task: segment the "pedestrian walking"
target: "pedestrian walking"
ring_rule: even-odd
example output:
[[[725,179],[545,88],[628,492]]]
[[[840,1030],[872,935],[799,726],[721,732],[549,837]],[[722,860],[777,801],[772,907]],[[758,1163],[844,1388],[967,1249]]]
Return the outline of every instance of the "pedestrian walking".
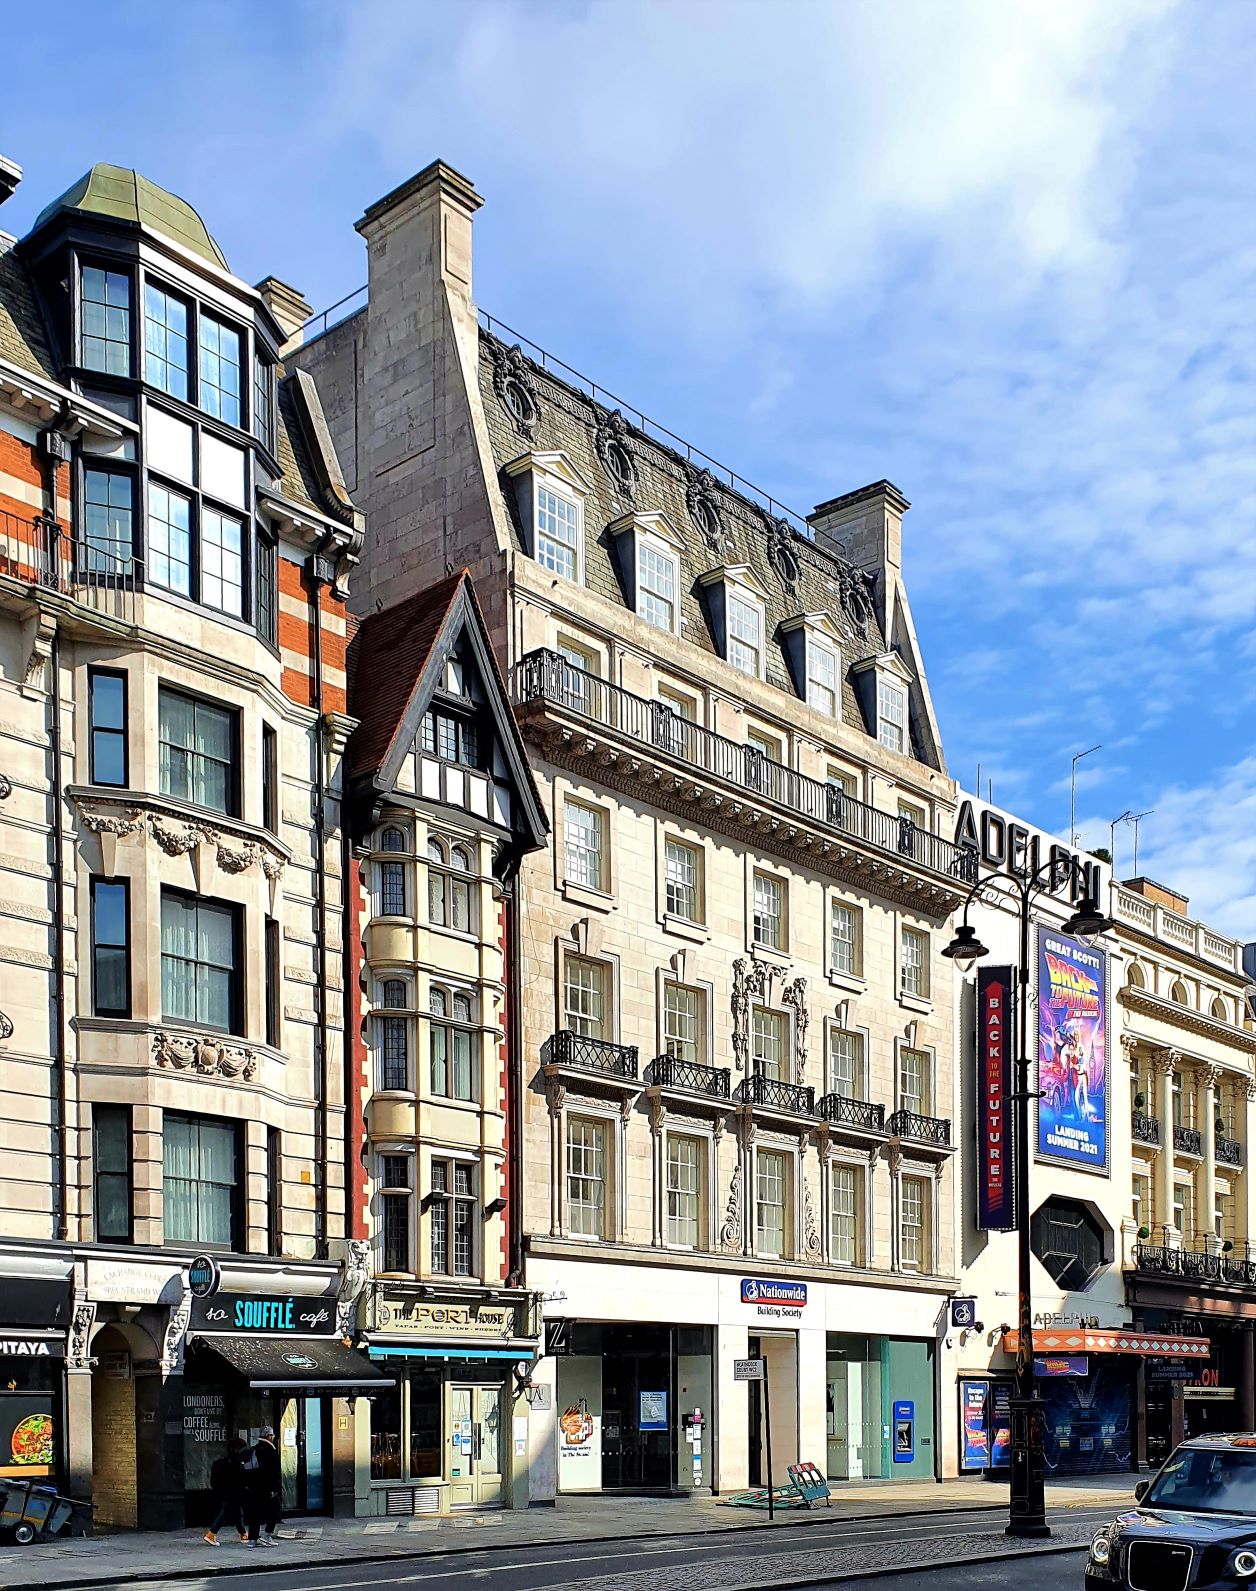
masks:
[[[274,1429],[268,1426],[261,1430],[250,1459],[245,1463],[246,1497],[248,1512],[248,1538],[250,1546],[275,1546],[276,1532],[281,1516],[281,1470]]]
[[[247,1444],[238,1437],[232,1437],[227,1452],[214,1461],[210,1474],[210,1487],[217,1510],[215,1517],[204,1536],[205,1542],[214,1547],[219,1546],[218,1533],[225,1524],[232,1524],[242,1543],[248,1540],[243,1514],[245,1497],[245,1459],[248,1452]]]

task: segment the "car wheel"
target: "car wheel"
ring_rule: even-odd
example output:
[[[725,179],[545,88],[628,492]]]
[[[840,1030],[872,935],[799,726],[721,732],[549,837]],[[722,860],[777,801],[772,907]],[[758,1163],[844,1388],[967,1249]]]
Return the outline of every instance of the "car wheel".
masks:
[[[17,1543],[23,1545],[29,1544],[35,1540],[36,1530],[33,1525],[23,1522],[15,1526],[14,1538]]]

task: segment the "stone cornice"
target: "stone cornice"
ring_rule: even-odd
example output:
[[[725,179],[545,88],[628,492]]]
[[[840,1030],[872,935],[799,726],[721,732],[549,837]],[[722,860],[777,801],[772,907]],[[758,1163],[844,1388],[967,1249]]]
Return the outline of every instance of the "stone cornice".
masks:
[[[1185,1032],[1201,1036],[1249,1055],[1256,1055],[1256,1032],[1249,1032],[1144,990],[1127,986],[1119,992],[1118,1000],[1129,1010],[1161,1021]],[[1143,1042],[1161,1045],[1163,1041],[1147,1036]],[[1134,1033],[1135,1040],[1143,1037]]]

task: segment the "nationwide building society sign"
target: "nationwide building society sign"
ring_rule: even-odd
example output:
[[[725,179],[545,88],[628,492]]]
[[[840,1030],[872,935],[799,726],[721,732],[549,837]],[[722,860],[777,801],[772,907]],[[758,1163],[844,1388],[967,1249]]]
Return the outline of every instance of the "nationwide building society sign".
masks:
[[[755,1306],[759,1317],[799,1319],[807,1301],[807,1287],[806,1283],[742,1277],[740,1284],[740,1299],[743,1304]]]

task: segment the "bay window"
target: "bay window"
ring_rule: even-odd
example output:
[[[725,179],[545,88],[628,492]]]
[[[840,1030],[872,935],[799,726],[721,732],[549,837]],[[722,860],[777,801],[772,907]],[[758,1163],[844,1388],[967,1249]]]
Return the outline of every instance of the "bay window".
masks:
[[[128,275],[96,266],[84,264],[80,276],[80,325],[81,363],[86,369],[120,377],[129,377],[131,373],[131,281]]]
[[[474,1010],[471,994],[434,985],[429,992],[429,1030],[430,1088],[434,1095],[468,1101],[474,1098],[473,1048],[475,1036],[473,1028]]]
[[[84,571],[103,574],[127,574],[131,572],[134,552],[134,483],[130,473],[92,466],[83,471],[84,528],[79,557]]]
[[[92,1012],[96,1016],[129,1017],[131,1010],[129,931],[129,882],[125,879],[109,880],[98,878],[91,880]]]
[[[381,1269],[388,1274],[413,1272],[412,1237],[413,1220],[411,1176],[413,1157],[407,1154],[385,1154],[380,1155],[378,1182],[379,1186]]]
[[[239,332],[205,311],[199,313],[199,403],[204,412],[233,426],[241,426],[241,355],[242,339]]]
[[[238,816],[238,713],[163,686],[159,690],[159,785],[161,793],[232,816]]]
[[[185,400],[189,398],[188,322],[189,316],[188,305],[150,281],[146,284],[144,297],[145,381],[174,397]]]
[[[163,1122],[163,1241],[222,1250],[238,1246],[241,1229],[243,1182],[238,1128],[236,1124],[166,1111]]]
[[[455,1160],[433,1160],[431,1166],[431,1191],[427,1200],[430,1228],[431,1271],[435,1274],[469,1277],[476,1274],[475,1239],[475,1220],[477,1205],[474,1190],[474,1167],[468,1163]]]
[[[165,1022],[190,1022],[234,1034],[242,1031],[243,993],[242,960],[240,953],[240,908],[216,903],[164,888],[161,897],[161,947],[162,1015]]]

